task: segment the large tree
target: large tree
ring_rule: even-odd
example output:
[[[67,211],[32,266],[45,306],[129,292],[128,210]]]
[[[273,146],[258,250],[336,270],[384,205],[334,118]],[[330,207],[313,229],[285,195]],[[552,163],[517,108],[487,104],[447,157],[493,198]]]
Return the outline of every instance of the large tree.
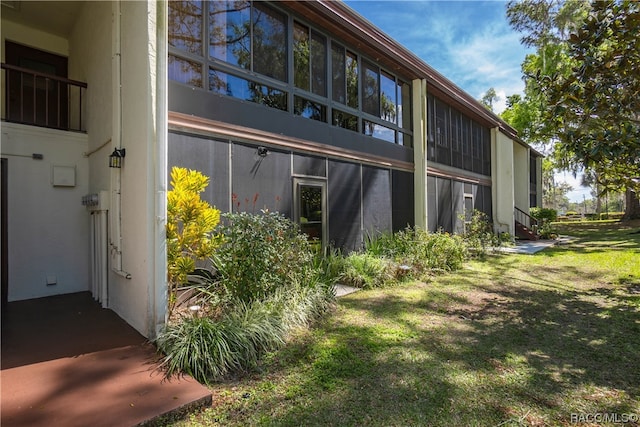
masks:
[[[574,168],[580,167],[597,172],[598,184],[606,190],[626,188],[628,192],[627,217],[639,216],[637,198],[640,188],[640,76],[638,72],[640,65],[640,2],[625,0],[621,1],[597,1],[592,4],[592,11],[580,29],[570,36],[568,42],[568,54],[573,66],[568,74],[539,78],[538,83],[545,93],[548,105],[544,117],[555,131],[556,143],[554,148],[567,167]]]

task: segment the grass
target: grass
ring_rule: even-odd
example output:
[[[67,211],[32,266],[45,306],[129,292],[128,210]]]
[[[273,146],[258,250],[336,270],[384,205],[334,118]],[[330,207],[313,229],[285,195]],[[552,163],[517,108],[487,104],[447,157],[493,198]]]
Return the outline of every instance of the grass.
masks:
[[[458,272],[437,276],[427,283],[412,283],[391,288],[361,291],[340,299],[337,310],[313,329],[299,332],[283,349],[269,354],[256,373],[212,385],[213,406],[177,425],[183,426],[274,425],[398,426],[413,425],[444,426],[511,426],[572,425],[571,414],[615,413],[640,415],[640,234],[632,234],[640,225],[608,224],[565,224],[560,233],[576,236],[570,244],[550,248],[535,255],[497,255],[471,262]]]

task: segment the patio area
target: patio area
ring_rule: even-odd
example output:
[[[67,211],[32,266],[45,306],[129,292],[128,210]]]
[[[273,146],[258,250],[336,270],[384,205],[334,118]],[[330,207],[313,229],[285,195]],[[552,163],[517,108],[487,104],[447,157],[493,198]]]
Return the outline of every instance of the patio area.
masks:
[[[196,407],[211,404],[211,394],[207,388],[188,377],[166,379],[158,369],[158,357],[154,346],[112,311],[101,307],[88,292],[78,293],[9,303],[2,311],[2,355],[0,376],[1,396],[1,415],[0,424],[10,426],[56,425],[67,426],[117,426],[154,425],[169,415],[176,417]]]

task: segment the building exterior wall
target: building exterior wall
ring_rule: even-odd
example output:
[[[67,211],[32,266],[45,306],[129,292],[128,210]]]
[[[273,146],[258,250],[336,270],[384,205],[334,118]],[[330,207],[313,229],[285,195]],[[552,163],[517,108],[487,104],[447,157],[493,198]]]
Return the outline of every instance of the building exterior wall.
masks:
[[[530,193],[529,188],[530,174],[529,149],[515,142],[513,143],[514,167],[513,183],[514,187],[514,202],[516,207],[525,212],[528,213],[529,203],[529,197]]]
[[[491,152],[492,150],[492,179],[493,215],[496,232],[506,232],[512,235],[515,235],[514,212],[515,201],[514,178],[514,142],[500,131],[498,128],[492,130]]]
[[[79,201],[88,191],[88,161],[83,155],[87,150],[87,137],[83,134],[67,132],[9,123],[2,123],[1,156],[7,158],[8,178],[8,269],[9,285],[8,300],[13,301],[89,290],[89,215]],[[32,159],[33,153],[41,154],[43,159]]]

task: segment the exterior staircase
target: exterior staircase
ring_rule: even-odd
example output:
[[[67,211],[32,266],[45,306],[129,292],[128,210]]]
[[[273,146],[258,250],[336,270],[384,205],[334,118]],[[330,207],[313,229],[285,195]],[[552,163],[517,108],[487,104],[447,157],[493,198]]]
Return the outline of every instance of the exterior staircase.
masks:
[[[516,207],[514,208],[515,220],[515,229],[516,237],[520,239],[527,240],[539,240],[539,236],[537,232],[538,226],[537,220],[533,218],[527,213]]]

